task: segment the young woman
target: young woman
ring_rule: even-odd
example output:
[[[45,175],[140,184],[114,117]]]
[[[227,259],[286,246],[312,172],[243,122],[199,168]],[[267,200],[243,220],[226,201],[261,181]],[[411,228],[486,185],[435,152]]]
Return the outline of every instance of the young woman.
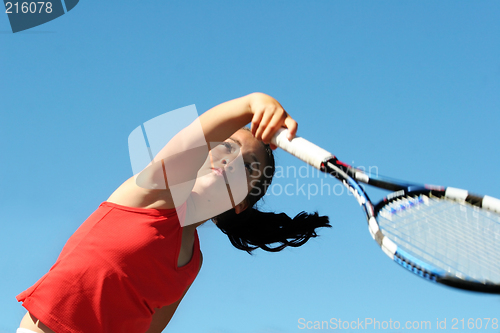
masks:
[[[254,206],[263,195],[271,182],[274,171],[274,158],[268,143],[279,128],[288,127],[292,138],[297,130],[297,124],[274,98],[261,93],[254,93],[216,106],[203,114],[192,124],[175,136],[155,158],[156,162],[151,164],[138,175],[127,180],[83,223],[67,242],[53,267],[33,286],[16,297],[28,311],[21,323],[17,333],[47,332],[115,333],[160,332],[165,328],[201,267],[202,261],[196,228],[210,218],[227,236],[235,247],[250,252],[259,247],[267,251],[279,251],[288,246],[298,247],[316,235],[315,228],[329,227],[328,218],[302,213],[292,219],[285,214],[261,213]],[[213,146],[211,150],[197,144],[193,134],[200,125],[207,144]],[[238,174],[244,174],[244,185],[238,188],[229,186],[231,177]],[[241,129],[251,121],[251,130]]]

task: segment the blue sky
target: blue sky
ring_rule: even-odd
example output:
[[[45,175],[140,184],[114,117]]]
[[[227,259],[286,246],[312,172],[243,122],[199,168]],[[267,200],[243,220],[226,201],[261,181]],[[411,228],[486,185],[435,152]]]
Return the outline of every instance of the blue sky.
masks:
[[[33,284],[50,268],[69,235],[132,173],[126,140],[131,131],[145,121],[171,110],[195,103],[200,113],[224,101],[259,90],[276,97],[299,124],[299,134],[331,151],[345,162],[377,169],[381,174],[414,181],[464,188],[500,198],[499,156],[500,90],[500,7],[499,1],[153,1],[81,1],[72,11],[55,20],[25,32],[12,34],[6,14],[0,14],[0,111],[2,126],[0,133],[0,196],[1,218],[0,332],[14,332],[25,312],[14,296]],[[450,332],[454,321],[482,318],[500,318],[500,297],[459,291],[431,284],[411,274],[389,260],[370,237],[364,217],[356,202],[331,179],[321,178],[305,167],[301,176],[277,177],[275,193],[267,196],[262,208],[295,214],[303,210],[329,215],[334,226],[301,248],[271,254],[261,251],[252,256],[233,248],[217,227],[207,225],[199,229],[205,265],[165,332],[250,333],[303,332],[301,321],[360,320],[411,322],[430,321],[434,332],[438,321],[445,321]],[[278,164],[299,169],[303,164],[282,152],[277,153]],[[291,184],[294,195],[278,194],[279,187]],[[365,327],[364,331],[401,332],[394,329]],[[325,183],[338,192],[328,194]],[[313,196],[315,186],[325,190]]]

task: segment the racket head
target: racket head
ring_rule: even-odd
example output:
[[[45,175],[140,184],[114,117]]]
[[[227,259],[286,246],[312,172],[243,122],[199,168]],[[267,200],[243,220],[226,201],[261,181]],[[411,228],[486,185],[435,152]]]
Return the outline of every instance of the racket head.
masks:
[[[388,196],[375,206],[374,212],[375,218],[369,221],[370,231],[387,255],[400,265],[425,279],[457,288],[473,291],[500,294],[500,200],[486,196],[470,195],[468,191],[452,188],[425,187],[415,188],[400,190]]]
[[[291,154],[338,179],[348,188],[365,212],[371,234],[387,255],[403,267],[428,280],[467,290],[500,294],[500,226],[500,200],[485,196],[470,195],[467,191],[452,188],[426,187],[393,180],[383,177],[366,173],[340,161],[330,153],[307,141],[297,137],[290,141],[285,138],[286,132],[282,131],[273,138],[273,143]],[[358,182],[394,192],[375,206]],[[418,212],[424,212],[425,208],[435,209],[424,217],[420,216],[422,226],[410,227],[412,221],[406,221],[403,216],[419,216]],[[400,233],[406,224],[409,230],[407,236]],[[441,205],[443,209],[437,207]]]

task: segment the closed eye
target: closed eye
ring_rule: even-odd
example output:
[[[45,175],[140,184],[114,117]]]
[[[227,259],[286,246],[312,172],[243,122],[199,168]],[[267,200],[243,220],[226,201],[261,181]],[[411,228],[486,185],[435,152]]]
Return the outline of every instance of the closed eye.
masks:
[[[235,147],[229,142],[222,142],[221,145],[223,145],[226,149],[227,153],[232,153],[235,149]]]

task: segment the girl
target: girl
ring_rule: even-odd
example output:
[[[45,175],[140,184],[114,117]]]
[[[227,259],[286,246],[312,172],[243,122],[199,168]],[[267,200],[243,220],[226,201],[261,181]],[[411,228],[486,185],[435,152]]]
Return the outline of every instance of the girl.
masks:
[[[21,323],[17,333],[39,332],[44,333],[54,332],[111,333],[160,332],[165,328],[201,267],[202,261],[196,228],[211,218],[237,248],[250,252],[258,247],[268,251],[279,251],[288,246],[298,247],[316,235],[315,228],[330,227],[327,217],[303,213],[292,219],[285,214],[263,213],[253,207],[265,193],[274,172],[274,160],[269,141],[280,127],[289,128],[291,140],[297,130],[297,124],[274,98],[261,93],[254,93],[216,106],[203,114],[192,124],[175,136],[161,151],[144,171],[124,182],[78,229],[67,242],[53,267],[33,286],[16,297],[28,311]],[[222,142],[210,150],[197,144],[194,133],[200,125],[207,144]],[[233,176],[244,174],[244,187],[229,186]],[[251,130],[240,129],[251,121]]]

